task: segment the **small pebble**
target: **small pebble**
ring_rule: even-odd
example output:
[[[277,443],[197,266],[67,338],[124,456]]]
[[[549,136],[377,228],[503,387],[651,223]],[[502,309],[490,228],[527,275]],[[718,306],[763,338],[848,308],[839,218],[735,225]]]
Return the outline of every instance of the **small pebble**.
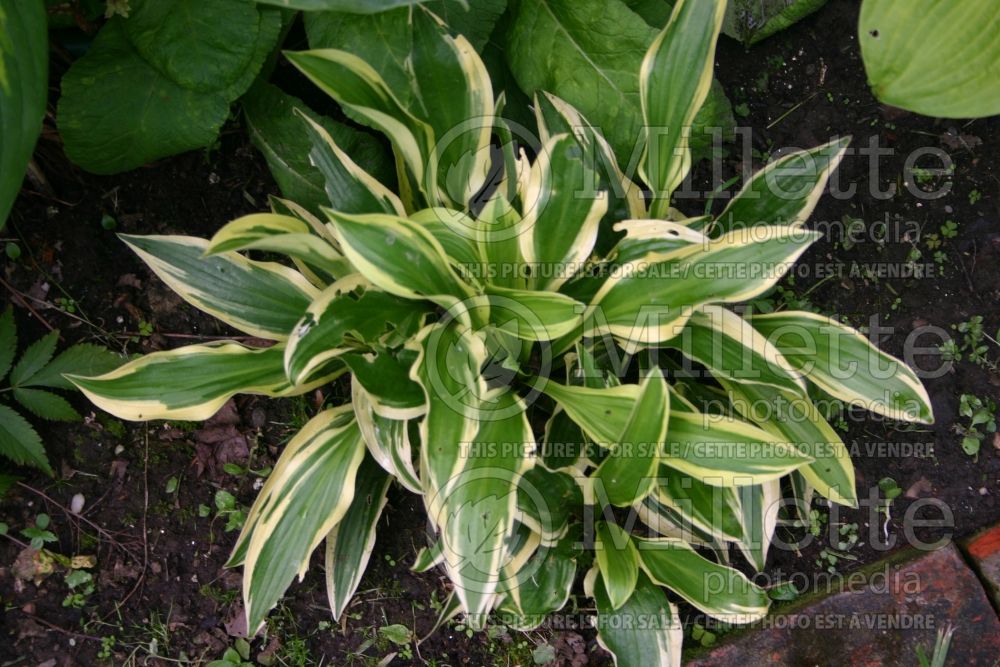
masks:
[[[70,508],[72,513],[76,514],[80,514],[85,504],[85,496],[81,493],[77,493],[71,498]]]
[[[120,445],[117,445],[114,451],[115,455],[119,455],[123,453],[125,449],[125,447],[124,446],[119,444]]]

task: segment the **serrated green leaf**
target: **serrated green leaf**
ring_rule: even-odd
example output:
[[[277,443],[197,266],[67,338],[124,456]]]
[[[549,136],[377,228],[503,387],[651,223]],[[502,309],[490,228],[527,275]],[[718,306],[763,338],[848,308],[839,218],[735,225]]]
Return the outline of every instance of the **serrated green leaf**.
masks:
[[[8,406],[0,404],[0,452],[15,463],[21,465],[29,465],[40,469],[50,475],[54,474],[45,453],[43,444],[38,434],[24,418]]]
[[[40,0],[3,0],[0,4],[0,230],[4,227],[7,216],[21,187],[25,171],[40,131],[47,101],[48,61],[47,23],[44,3]]]
[[[22,385],[28,387],[44,387],[56,389],[75,389],[74,385],[63,376],[69,374],[89,376],[104,374],[113,370],[125,362],[123,357],[98,345],[82,343],[70,347],[63,351]]]
[[[52,331],[33,343],[25,350],[13,369],[10,376],[10,382],[12,386],[20,386],[31,380],[33,376],[41,370],[52,359],[59,336],[59,331]]]
[[[48,391],[36,389],[18,387],[13,390],[14,398],[35,415],[44,419],[63,421],[77,421],[82,418],[77,411],[62,397]]]

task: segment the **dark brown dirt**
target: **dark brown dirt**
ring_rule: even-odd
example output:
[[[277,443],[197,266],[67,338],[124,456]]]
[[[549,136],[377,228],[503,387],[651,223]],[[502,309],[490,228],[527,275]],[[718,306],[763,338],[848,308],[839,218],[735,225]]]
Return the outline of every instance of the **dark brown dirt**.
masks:
[[[225,488],[245,507],[255,498],[254,475],[231,476],[221,469],[226,460],[259,468],[273,463],[282,441],[321,396],[300,403],[238,398],[223,440],[195,425],[123,425],[91,411],[79,396],[72,400],[89,419],[82,425],[39,425],[60,478],[57,482],[23,470],[24,483],[50,497],[19,486],[3,499],[0,516],[15,536],[41,510],[50,513],[58,553],[97,555],[96,591],[80,610],[61,606],[68,590],[60,572],[39,583],[16,582],[11,574],[21,547],[0,538],[0,664],[97,665],[102,637],[116,637],[109,664],[171,664],[164,659],[214,659],[233,643],[231,620],[239,616],[239,575],[222,568],[237,533],[224,531],[225,519],[197,516],[200,503],[212,508],[215,491]],[[945,329],[981,314],[991,336],[1000,325],[1000,221],[1000,120],[936,121],[881,107],[868,92],[854,34],[857,2],[834,0],[823,11],[746,53],[741,45],[723,39],[717,73],[736,105],[745,104],[758,168],[765,153],[787,146],[809,147],[847,133],[860,148],[873,136],[896,153],[881,160],[881,185],[903,185],[905,156],[922,147],[945,148],[955,161],[951,195],[925,202],[904,191],[883,202],[870,196],[867,157],[848,157],[840,171],[841,185],[856,184],[860,194],[848,200],[824,197],[813,219],[818,226],[852,216],[870,223],[899,216],[919,229],[907,239],[865,240],[849,248],[823,241],[802,260],[809,273],[784,286],[820,309],[866,326],[873,313],[895,331],[882,341],[888,351],[901,354],[907,335],[918,326],[933,325]],[[209,235],[232,217],[263,209],[276,187],[235,120],[214,150],[183,155],[116,177],[92,177],[69,167],[51,133],[42,141],[36,157],[52,188],[48,194],[30,183],[16,205],[5,237],[21,239],[22,261],[4,266],[4,279],[19,291],[52,303],[59,297],[75,299],[74,316],[31,302],[46,321],[62,330],[65,343],[94,339],[136,353],[188,344],[190,336],[223,336],[231,332],[173,297],[99,221],[105,212],[116,218],[119,232]],[[278,638],[280,664],[371,665],[394,648],[376,635],[377,628],[400,622],[423,636],[435,622],[431,596],[442,601],[446,590],[440,574],[413,575],[407,568],[425,539],[420,502],[394,488],[369,568],[349,617],[340,627],[330,625],[320,569],[314,567],[273,616],[269,637]],[[845,442],[854,447],[861,495],[887,476],[918,497],[937,498],[952,510],[956,537],[1000,520],[1000,454],[989,439],[976,460],[962,452],[955,429],[961,393],[1000,400],[997,373],[963,361],[941,377],[926,380],[938,420],[932,428],[915,430],[860,417],[849,419]],[[533,645],[546,642],[565,648],[582,640],[591,664],[609,664],[595,649],[592,634],[559,631],[493,638],[483,633],[470,638],[451,624],[427,640],[413,658],[398,657],[393,664],[530,665]],[[915,243],[925,254],[918,262],[934,264],[924,238],[949,220],[959,223],[957,238],[943,240],[943,275],[920,279],[852,277],[853,265],[903,264]],[[769,573],[774,578],[819,571],[814,561],[827,539],[795,553],[775,551]],[[869,516],[862,510],[842,510],[841,521],[858,523],[862,542],[850,552],[865,564],[882,556],[868,540]],[[24,307],[16,308],[22,343],[46,330]],[[899,443],[926,456],[871,456],[870,443]],[[106,534],[62,511],[76,492],[87,497],[85,516]],[[915,498],[897,498],[887,533],[901,537],[903,517]],[[724,179],[738,172],[741,158],[731,155],[724,161]],[[941,364],[936,355],[927,352],[916,360],[927,369]],[[154,334],[131,339],[143,321],[152,324]],[[831,278],[816,275],[828,264],[844,274]],[[942,532],[923,528],[916,535],[928,540]],[[712,175],[702,166],[695,182],[707,183]],[[180,480],[177,493],[166,493],[169,478]],[[988,342],[990,358],[1000,361],[1000,349]],[[256,655],[271,639],[253,644]],[[700,211],[701,201],[681,206]]]

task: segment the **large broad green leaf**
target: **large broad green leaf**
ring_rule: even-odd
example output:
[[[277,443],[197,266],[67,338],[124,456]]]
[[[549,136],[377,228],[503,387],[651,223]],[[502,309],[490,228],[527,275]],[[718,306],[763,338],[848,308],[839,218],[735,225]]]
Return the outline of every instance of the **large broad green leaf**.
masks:
[[[623,606],[616,608],[610,601],[602,572],[599,577],[597,569],[592,569],[585,580],[586,593],[594,598],[597,610],[596,626],[598,631],[598,642],[614,656],[616,667],[680,667],[683,636],[683,628],[676,607],[670,603],[663,589],[654,584],[643,571],[639,573],[634,592]]]
[[[530,95],[545,91],[553,93],[571,104],[587,117],[606,137],[627,174],[634,174],[643,126],[639,90],[639,75],[642,59],[658,33],[619,0],[517,0],[511,2],[511,21],[506,50],[509,65],[521,88]],[[719,127],[731,132],[733,118],[724,116],[728,104],[720,87],[712,94],[720,97],[699,114],[692,133],[704,142],[704,128]]]
[[[300,273],[281,264],[249,260],[236,253],[204,256],[210,244],[203,239],[183,236],[145,236],[121,235],[121,237],[166,284],[192,305],[234,327],[249,334],[275,340],[283,340],[289,337],[297,323],[319,293]]]
[[[325,11],[361,14],[371,14],[388,11],[395,8],[417,4],[425,0],[255,0],[260,3],[268,4],[311,12]]]
[[[278,40],[282,22],[280,10],[268,8],[256,9],[247,2],[206,3],[183,0],[168,3],[146,0],[140,13],[147,18],[130,27],[135,19],[112,18],[101,30],[86,54],[74,63],[63,79],[57,122],[69,158],[90,172],[108,174],[135,168],[155,159],[212,144],[229,114],[229,104],[247,90]],[[242,29],[243,20],[232,21],[233,32],[226,32],[229,21],[226,6],[234,3],[246,6],[237,14],[253,21],[251,30]],[[179,7],[183,9],[161,23],[161,10]],[[171,35],[185,35],[185,39],[161,39],[157,36],[160,29]]]
[[[280,346],[263,349],[252,349],[236,343],[219,343],[184,347],[169,351],[152,353],[130,362],[111,372],[95,377],[68,376],[70,380],[96,405],[122,419],[137,420],[165,419],[200,420],[210,418],[233,394],[244,393],[283,396],[301,394],[335,377],[339,371],[330,365],[325,366],[301,385],[293,385],[286,379],[283,360],[284,352]]]
[[[48,48],[46,14],[43,0],[3,0],[0,4],[0,228],[2,228],[22,182],[25,171],[39,133],[46,107],[48,70]]]
[[[738,228],[766,225],[788,225],[801,228],[811,215],[818,201],[825,191],[830,175],[839,164],[847,150],[851,138],[842,138],[809,150],[793,152],[770,163],[763,169],[755,173],[719,216],[715,225],[725,233]]]
[[[484,397],[483,404],[491,407],[480,423],[475,437],[469,442],[459,443],[461,451],[455,473],[433,492],[428,491],[425,497],[431,519],[440,531],[445,566],[472,627],[482,627],[493,605],[508,552],[506,547],[514,530],[517,513],[517,489],[520,478],[535,462],[531,456],[533,437],[523,401],[510,391],[500,390]]]
[[[630,535],[615,523],[598,522],[595,531],[595,550],[596,562],[604,582],[608,599],[613,609],[620,609],[634,592],[639,574],[639,562],[636,547]]]
[[[724,486],[740,486],[760,483],[778,478],[813,461],[812,457],[792,444],[773,437],[771,433],[742,421],[726,417],[694,413],[676,412],[671,415],[666,444],[662,462],[706,484]]]
[[[859,42],[869,82],[875,94],[882,102],[930,116],[950,118],[974,118],[1000,114],[1000,72],[996,69],[1000,58],[1000,42],[996,39],[1000,26],[1000,4],[987,0],[911,0],[907,2],[888,0],[864,0],[859,27]]]
[[[328,600],[335,620],[339,620],[360,582],[370,558],[375,543],[377,523],[386,502],[386,494],[392,478],[368,455],[357,470],[353,500],[341,519],[326,537],[325,568]]]
[[[755,383],[773,386],[802,395],[806,394],[805,385],[799,373],[772,343],[741,316],[720,306],[708,305],[693,314],[682,335],[669,341],[666,345],[680,350],[687,356],[708,368],[714,376],[726,377],[737,382]]]
[[[698,554],[686,541],[677,539],[646,539],[636,538],[635,542],[641,567],[654,583],[668,588],[702,611],[725,622],[740,624],[752,622],[766,615],[769,605],[769,599],[765,591],[753,583],[739,571],[713,562]]]
[[[615,506],[626,507],[638,502],[652,490],[656,482],[656,472],[659,465],[660,449],[668,431],[669,403],[669,392],[662,374],[658,368],[645,377],[639,387],[639,394],[620,439],[613,444],[609,454],[591,475],[597,497]]]
[[[356,474],[365,456],[365,447],[349,405],[322,412],[309,421],[286,446],[251,509],[229,564],[244,563],[243,593],[248,627],[253,634],[260,628],[268,611],[274,607],[296,574],[302,578],[307,570],[311,553],[345,516],[352,505],[355,494]]]
[[[737,230],[703,246],[691,246],[666,254],[656,254],[627,263],[606,280],[591,302],[597,307],[586,316],[584,325],[589,334],[609,333],[629,345],[660,343],[679,335],[693,308],[708,303],[736,303],[758,296],[774,285],[809,246],[820,237],[819,233],[785,227],[771,227],[752,230]]]
[[[850,404],[899,420],[933,423],[933,413],[927,392],[914,372],[902,361],[881,351],[857,330],[830,318],[807,312],[792,311],[757,316],[752,319],[753,326],[781,351],[783,356],[815,385],[827,393]]]
[[[363,198],[377,188],[387,192],[381,182],[392,183],[394,169],[384,148],[374,136],[314,113],[300,100],[267,83],[258,83],[243,100],[243,104],[251,140],[264,155],[283,195],[308,209],[313,215],[319,215],[321,205],[352,213],[391,212],[385,208]]]
[[[651,211],[652,217],[667,218],[671,196],[690,170],[691,158],[688,134],[697,113],[708,96],[712,85],[716,45],[726,6],[725,0],[677,0],[670,20],[650,47],[643,61],[640,73],[640,93],[647,143],[641,167],[643,178],[652,190],[654,199]]]
[[[531,282],[535,289],[556,289],[583,268],[583,263],[589,258],[597,238],[598,224],[607,211],[608,197],[605,193],[582,194],[581,189],[595,180],[595,172],[584,162],[580,146],[572,135],[560,134],[549,139],[543,147],[532,167],[521,193],[522,208],[524,213],[524,230],[519,238],[521,253],[531,272]]]
[[[41,438],[28,422],[19,414],[8,406],[0,404],[0,453],[19,465],[28,465],[41,469],[51,476],[53,472],[46,456]]]
[[[825,5],[828,0],[730,0],[723,26],[723,32],[732,38],[742,41],[747,47],[787,28]]]
[[[450,33],[454,35],[463,35],[479,52],[483,51],[495,26],[507,7],[508,0],[436,0],[424,3],[426,8],[444,20]]]
[[[820,414],[810,399],[791,394],[763,385],[736,384],[723,379],[719,380],[727,390],[735,407],[745,418],[755,420],[760,427],[779,439],[793,444],[815,460],[797,470],[821,495],[835,502],[853,506],[857,505],[854,468],[848,450],[837,433]]]

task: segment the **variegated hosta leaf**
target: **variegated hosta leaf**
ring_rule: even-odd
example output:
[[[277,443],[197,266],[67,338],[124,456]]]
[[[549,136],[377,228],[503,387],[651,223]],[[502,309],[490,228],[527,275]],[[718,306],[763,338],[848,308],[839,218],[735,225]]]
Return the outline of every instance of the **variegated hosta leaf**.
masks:
[[[493,285],[511,288],[524,288],[527,283],[522,270],[525,265],[520,250],[520,237],[525,231],[524,221],[521,215],[506,198],[498,190],[484,205],[478,216],[479,224],[477,242],[486,265],[488,282]]]
[[[363,386],[369,396],[373,410],[380,415],[394,419],[409,419],[421,416],[425,411],[425,398],[421,385],[411,379],[410,372],[417,355],[414,351],[406,349],[395,351],[379,346],[372,346],[372,351],[361,353],[350,352],[342,355],[341,359],[350,369],[353,380]]]
[[[766,615],[770,601],[765,591],[753,583],[739,571],[711,561],[698,554],[686,541],[675,539],[650,539],[634,538],[641,567],[654,583],[668,588],[705,613],[725,622],[740,624],[752,622]]]
[[[659,503],[674,510],[694,526],[720,540],[727,541],[740,540],[744,535],[739,492],[737,488],[707,484],[666,465],[660,465],[658,483],[654,495]]]
[[[358,381],[352,380],[352,404],[360,430],[371,455],[386,471],[392,475],[409,491],[420,494],[424,491],[413,463],[413,453],[411,445],[408,420],[394,419],[382,416],[376,413],[373,407],[371,397]]]
[[[646,128],[647,144],[641,168],[643,178],[653,191],[654,199],[650,214],[655,218],[666,217],[671,196],[690,170],[691,158],[689,144],[692,122],[710,92],[713,76],[716,44],[725,14],[726,0],[677,0],[669,22],[650,47],[643,61],[640,73],[640,96]]]
[[[668,346],[681,350],[685,356],[707,367],[714,376],[727,378],[736,382],[769,385],[805,396],[807,391],[799,373],[774,345],[741,316],[720,306],[706,305],[693,313],[681,335],[668,342]]]
[[[639,572],[633,595],[618,609],[610,601],[603,573],[594,568],[587,575],[584,585],[587,594],[595,600],[597,611],[596,624],[599,644],[613,655],[616,667],[680,667],[683,636],[683,630],[676,607],[670,603],[663,589],[654,584],[644,572]]]
[[[581,506],[583,501],[580,489],[574,476],[562,471],[553,472],[537,464],[523,474],[518,483],[518,499],[519,521],[540,535],[541,542],[545,545],[553,543],[565,534],[573,511]]]
[[[215,255],[243,250],[257,250],[283,254],[306,264],[310,269],[319,271],[336,280],[355,272],[345,258],[333,247],[329,241],[314,234],[307,223],[290,216],[263,213],[247,215],[228,223],[213,236],[205,250],[205,255]]]
[[[365,455],[365,446],[349,405],[322,412],[309,421],[286,446],[251,509],[229,565],[244,564],[243,592],[249,631],[253,635],[262,624],[267,613],[278,601],[296,574],[302,579],[308,567],[310,554],[341,520],[352,505],[355,494],[356,473]]]
[[[189,346],[148,354],[101,376],[93,377],[67,376],[97,406],[122,419],[133,420],[169,419],[176,420],[204,420],[215,414],[229,398],[238,393],[285,396],[302,394],[330,381],[342,373],[345,367],[335,362],[318,366],[298,384],[290,383],[286,378],[283,361],[284,351],[281,346],[260,349],[250,348],[233,342]]]
[[[620,609],[634,592],[639,574],[639,566],[638,553],[630,535],[616,524],[601,521],[596,524],[595,533],[595,555],[598,568],[605,583],[605,589],[612,609]]]
[[[727,417],[696,413],[674,412],[670,418],[663,463],[710,485],[737,486],[760,483],[780,477],[813,461],[811,457],[792,444],[775,438],[769,432],[745,422]]]
[[[468,618],[470,627],[482,628],[493,605],[508,554],[507,546],[517,518],[517,489],[520,478],[534,463],[532,433],[523,401],[511,392],[502,389],[484,397],[484,404],[503,417],[482,419],[474,439],[454,444],[459,451],[455,473],[441,485],[426,491],[425,499],[433,522],[440,530],[444,564]],[[434,449],[451,443],[424,442],[424,449]]]
[[[857,507],[854,467],[847,449],[840,437],[819,413],[811,400],[762,385],[738,385],[722,380],[737,411],[777,438],[791,443],[815,460],[797,470],[818,492],[832,501]]]
[[[520,339],[532,341],[547,341],[559,338],[575,330],[582,321],[585,305],[571,298],[555,292],[516,289],[493,286],[488,286],[485,291],[490,305],[489,317],[492,324]]]
[[[461,270],[460,274],[464,276],[471,272],[472,278],[482,283],[483,260],[477,242],[479,221],[462,212],[440,207],[434,207],[415,212],[409,217],[410,221],[422,225],[440,243],[451,263]]]
[[[639,397],[639,385],[623,385],[605,388],[595,388],[565,385],[550,381],[543,386],[544,393],[556,401],[573,421],[597,444],[606,447],[620,440]]]
[[[424,182],[425,170],[429,167],[431,173],[437,173],[432,157],[433,133],[429,126],[416,118],[402,105],[386,82],[372,66],[354,54],[334,49],[322,49],[309,51],[285,53],[286,57],[308,78],[322,90],[335,99],[353,119],[380,131],[390,139],[398,157],[405,163],[419,184]]]
[[[846,402],[895,419],[933,424],[933,413],[927,392],[914,372],[902,361],[881,351],[857,330],[830,318],[808,312],[794,311],[755,316],[752,321],[754,327],[779,349],[792,365],[804,374],[814,384],[828,394]]]
[[[576,545],[580,539],[580,530],[568,533],[553,546],[541,546],[515,574],[504,576],[504,597],[497,609],[503,624],[521,631],[531,630],[542,624],[550,613],[558,611],[565,605],[570,595],[576,574],[578,552]]]
[[[403,216],[405,212],[399,197],[353,161],[337,144],[324,127],[304,114],[300,114],[304,123],[312,144],[309,156],[312,163],[324,177],[326,193],[332,209],[350,214],[385,213]]]
[[[708,303],[733,303],[748,300],[765,292],[783,276],[794,262],[820,235],[813,232],[782,227],[751,230],[737,230],[704,246],[693,246],[662,255],[654,255],[625,264],[609,277],[591,303],[596,307],[584,318],[587,335],[610,333],[628,345],[660,343],[677,336],[695,308]]]
[[[542,142],[547,142],[553,136],[564,133],[572,134],[583,151],[582,159],[593,169],[596,179],[593,190],[607,192],[609,199],[608,210],[603,220],[610,222],[631,218],[643,218],[646,212],[645,205],[640,187],[623,174],[612,148],[606,139],[580,112],[567,102],[547,91],[535,96],[535,111]]]
[[[205,239],[182,236],[147,236],[119,235],[167,285],[195,307],[250,335],[276,340],[285,340],[318,292],[300,273],[277,263],[252,261],[234,253],[204,257],[209,245]]]
[[[420,549],[411,568],[412,572],[423,573],[439,565],[443,562],[444,555],[442,551],[440,540],[431,545]]]
[[[558,407],[551,416],[545,426],[540,455],[545,466],[552,470],[574,467],[587,452],[588,440],[579,426],[573,420],[566,411]]]
[[[308,377],[316,368],[349,351],[364,350],[370,345],[377,344],[394,329],[416,330],[430,311],[430,304],[400,298],[375,289],[367,289],[360,294],[354,293],[360,282],[356,278],[348,277],[326,288],[313,302],[295,327],[286,347],[284,361],[286,372],[291,381],[297,382],[303,377]]]
[[[427,299],[446,309],[455,307],[459,316],[467,314],[465,300],[471,300],[475,295],[474,290],[455,273],[441,244],[422,226],[406,219],[387,215],[349,216],[329,210],[329,215],[345,255],[364,277],[381,289],[407,299]]]
[[[702,233],[683,222],[649,219],[632,219],[619,221],[614,225],[614,229],[627,234],[613,249],[611,256],[617,264],[624,264],[647,257],[652,253],[670,253],[679,249],[695,245],[706,245],[709,239]]]
[[[682,539],[695,545],[719,549],[725,541],[716,539],[711,533],[703,530],[697,525],[690,521],[686,515],[667,505],[660,502],[655,494],[651,494],[633,507],[640,520],[655,533],[663,537]]]
[[[542,148],[532,167],[521,197],[524,216],[524,232],[519,238],[521,253],[531,272],[530,282],[535,289],[556,289],[581,269],[584,261],[588,259],[596,241],[599,222],[607,211],[608,197],[606,192],[585,192],[586,185],[595,182],[595,172],[584,162],[582,149],[572,135],[560,134],[549,139]]]
[[[326,537],[325,570],[328,600],[335,620],[339,619],[357,589],[369,561],[376,537],[376,526],[386,502],[386,494],[392,479],[371,457],[365,457],[356,474],[354,496],[352,502],[341,519]]]
[[[446,324],[438,323],[425,327],[407,346],[417,352],[418,356],[411,370],[411,378],[422,386],[425,394],[426,412],[420,424],[421,444],[421,477],[425,492],[433,493],[442,488],[456,475],[462,464],[461,443],[471,442],[479,428],[480,402],[487,389],[480,370],[487,357],[487,351],[481,339],[456,322]]]
[[[668,433],[669,407],[669,391],[660,369],[654,369],[642,381],[636,401],[620,438],[612,444],[611,451],[591,475],[591,479],[596,497],[618,507],[629,507],[644,497],[654,488],[660,456],[659,451]]]
[[[727,206],[716,222],[717,229],[725,233],[739,228],[766,225],[779,225],[802,226],[808,219],[826,188],[830,175],[840,163],[850,142],[850,137],[835,140],[829,143],[807,150],[794,152],[775,160],[753,175]]]
[[[737,545],[750,563],[759,571],[764,570],[770,545],[777,525],[778,513],[781,507],[781,489],[779,480],[772,480],[762,484],[739,487],[741,513],[744,529],[744,536]],[[800,473],[796,471],[793,475]]]

